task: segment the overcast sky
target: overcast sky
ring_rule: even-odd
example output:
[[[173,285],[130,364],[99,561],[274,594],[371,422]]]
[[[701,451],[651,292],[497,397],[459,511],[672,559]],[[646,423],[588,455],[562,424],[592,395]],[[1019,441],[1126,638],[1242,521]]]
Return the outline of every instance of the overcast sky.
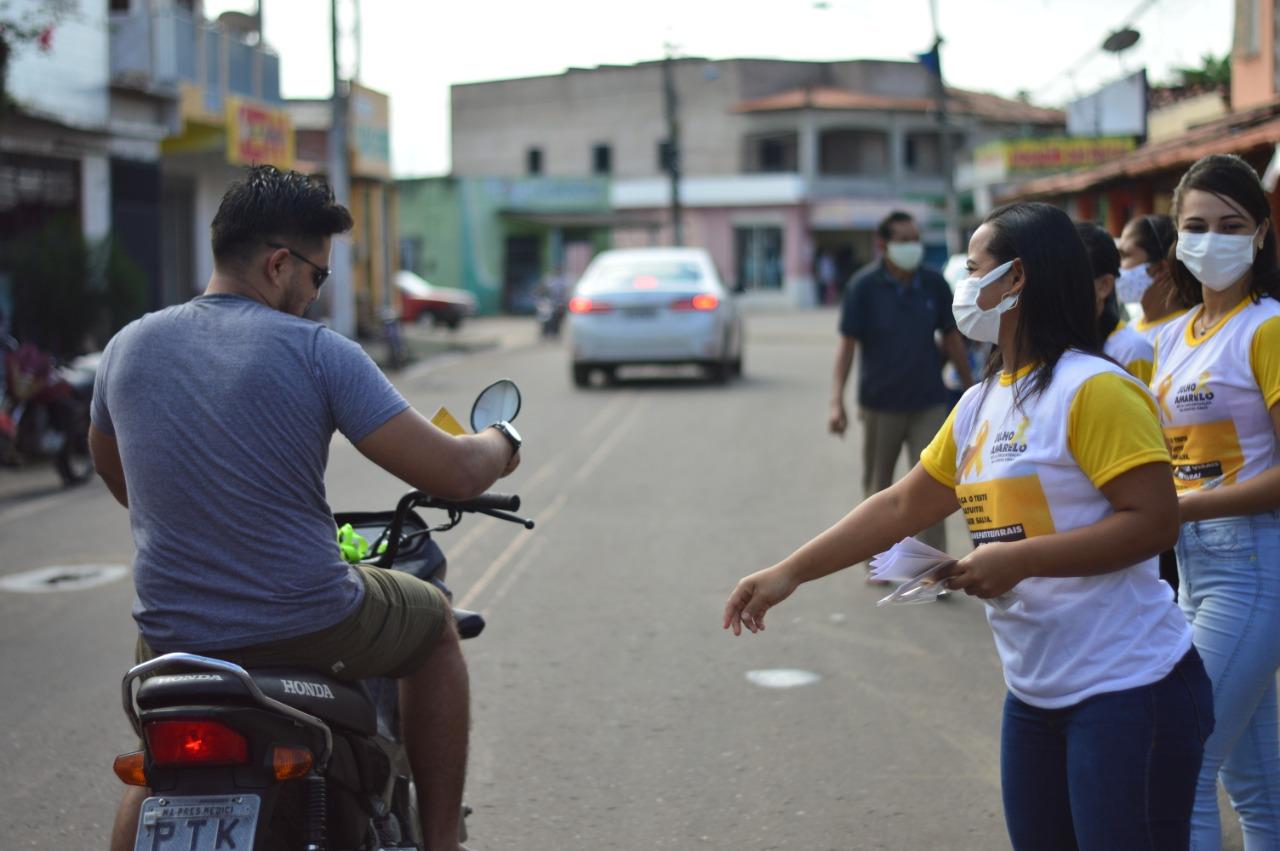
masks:
[[[812,0],[459,0],[425,3],[418,0],[363,0],[361,82],[392,95],[392,164],[397,175],[438,175],[449,171],[448,86],[453,83],[559,73],[569,67],[624,64],[661,58],[665,41],[676,43],[682,54],[717,59],[743,57],[819,60],[874,58],[909,60],[929,47],[933,38],[928,0],[831,0],[820,10]],[[1202,54],[1224,55],[1230,50],[1234,3],[1230,0],[938,0],[944,69],[948,84],[1010,96],[1027,89],[1036,103],[1055,106],[1145,65],[1153,81],[1169,80],[1175,67],[1198,64]],[[331,92],[328,4],[320,0],[264,0],[265,38],[281,55],[283,93],[287,97],[325,97]],[[1139,8],[1145,8],[1134,24],[1143,37],[1122,59],[1099,52],[1083,65],[1079,62]],[[352,0],[340,0],[339,19],[347,36],[341,50],[347,75],[354,68],[355,50],[350,27]],[[210,18],[226,10],[252,11],[255,0],[205,0]]]

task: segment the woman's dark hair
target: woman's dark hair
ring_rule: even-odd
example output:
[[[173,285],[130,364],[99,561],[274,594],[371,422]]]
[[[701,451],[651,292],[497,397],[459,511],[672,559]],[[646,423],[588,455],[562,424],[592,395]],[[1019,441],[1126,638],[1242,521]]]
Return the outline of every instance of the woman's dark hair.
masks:
[[[1120,270],[1120,255],[1114,239],[1109,232],[1095,222],[1077,222],[1076,229],[1086,250],[1095,279],[1106,273],[1118,278]],[[1102,312],[1098,319],[1099,340],[1105,341],[1120,323],[1121,316],[1118,298],[1113,288],[1104,304]]]
[[[217,265],[236,264],[247,259],[255,250],[269,242],[297,243],[288,246],[296,249],[313,247],[326,238],[352,229],[353,221],[347,209],[336,201],[333,191],[325,182],[294,171],[280,171],[271,165],[250,167],[244,177],[233,182],[226,191],[211,226],[213,255]]]
[[[1015,347],[1028,357],[1028,362],[1040,365],[1032,376],[1030,395],[1038,394],[1048,387],[1058,360],[1070,348],[1101,355],[1101,347],[1095,315],[1096,296],[1089,257],[1071,219],[1059,208],[1041,202],[1022,202],[1004,206],[992,212],[983,223],[993,230],[987,248],[998,264],[1019,258],[1026,278],[1019,300],[1019,319],[1015,334]],[[988,378],[1004,367],[1004,358],[1001,352],[988,363]]]
[[[1147,214],[1132,221],[1134,237],[1138,245],[1148,257],[1148,263],[1172,260],[1172,251],[1178,235],[1172,219],[1165,214]]]
[[[1210,155],[1196,161],[1179,182],[1173,195],[1173,217],[1176,223],[1181,217],[1181,206],[1188,190],[1198,190],[1209,192],[1246,213],[1259,225],[1272,218],[1266,193],[1256,171],[1243,159],[1234,155]],[[1256,255],[1251,271],[1250,295],[1255,302],[1265,295],[1280,299],[1280,267],[1278,263],[1275,222],[1270,222],[1261,248]],[[1201,284],[1179,259],[1171,251],[1172,273],[1175,287],[1189,306],[1203,302]]]

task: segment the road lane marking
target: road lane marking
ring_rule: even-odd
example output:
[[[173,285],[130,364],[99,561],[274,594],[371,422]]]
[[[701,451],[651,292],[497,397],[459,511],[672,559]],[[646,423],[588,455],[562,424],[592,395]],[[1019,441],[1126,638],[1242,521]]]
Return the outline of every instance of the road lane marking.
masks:
[[[122,565],[87,565],[49,566],[14,574],[0,578],[0,590],[21,593],[52,593],[81,590],[111,583],[128,575],[129,568]]]
[[[503,582],[497,587],[481,612],[486,618],[494,606],[504,598],[508,590],[513,586],[516,581],[537,558],[548,543],[544,537],[536,540],[527,553],[513,565]]]
[[[811,685],[821,680],[821,676],[813,672],[799,669],[762,669],[745,672],[745,678],[751,683],[760,687],[775,689],[787,689]]]
[[[10,523],[51,508],[70,497],[75,495],[75,491],[61,491],[30,501],[0,512],[0,525]]]
[[[526,544],[530,539],[527,534],[519,534],[505,548],[454,607],[468,609],[476,598],[490,585]],[[568,500],[568,495],[562,492],[541,516],[538,522],[540,527],[545,525],[558,514]]]
[[[583,483],[593,473],[627,433],[635,423],[637,419],[635,415],[637,409],[633,408],[626,416],[622,418],[615,430],[602,442],[574,476],[572,481],[575,485]]]
[[[609,422],[614,416],[617,409],[622,407],[634,398],[630,392],[624,391],[599,410],[595,416],[584,426],[580,433],[582,439],[589,439],[594,432]]]

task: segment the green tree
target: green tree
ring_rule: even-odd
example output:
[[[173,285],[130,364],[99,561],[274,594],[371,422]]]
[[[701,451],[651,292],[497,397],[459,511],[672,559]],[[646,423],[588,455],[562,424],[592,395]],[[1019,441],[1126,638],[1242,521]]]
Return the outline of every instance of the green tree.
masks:
[[[7,86],[7,76],[10,59],[22,48],[33,44],[44,53],[51,49],[57,25],[70,13],[74,6],[74,0],[41,0],[33,8],[27,7],[19,11],[14,9],[13,0],[0,0],[0,114],[8,110],[10,102]]]
[[[86,241],[75,222],[68,216],[10,242],[0,264],[11,274],[13,289],[13,335],[61,357],[74,355],[102,342],[147,309],[147,276],[114,239],[109,237],[94,244]]]
[[[1229,55],[1217,59],[1211,54],[1204,54],[1201,58],[1201,67],[1184,67],[1175,69],[1181,85],[1191,87],[1229,87],[1231,79],[1231,68]]]

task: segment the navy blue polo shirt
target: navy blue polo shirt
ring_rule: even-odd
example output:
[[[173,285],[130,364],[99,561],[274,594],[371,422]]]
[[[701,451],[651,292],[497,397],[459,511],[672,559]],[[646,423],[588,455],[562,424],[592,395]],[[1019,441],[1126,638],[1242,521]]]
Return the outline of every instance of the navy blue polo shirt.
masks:
[[[941,376],[944,359],[935,340],[935,332],[947,332],[956,327],[952,311],[952,291],[940,273],[920,267],[907,286],[889,274],[881,260],[858,270],[845,288],[839,330],[842,335],[856,340],[861,350],[858,384],[858,403],[865,408],[893,411],[913,411],[947,403],[949,397]]]

